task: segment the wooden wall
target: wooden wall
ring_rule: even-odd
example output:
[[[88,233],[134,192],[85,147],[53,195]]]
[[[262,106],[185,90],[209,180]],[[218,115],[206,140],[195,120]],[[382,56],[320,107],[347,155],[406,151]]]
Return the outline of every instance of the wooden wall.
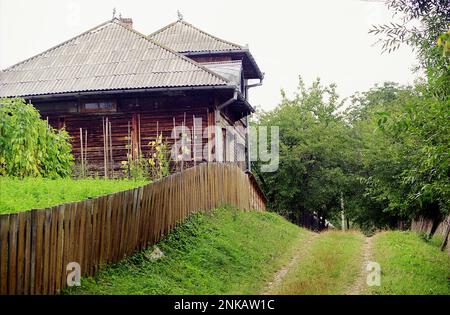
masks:
[[[103,125],[107,118],[111,124],[112,161],[107,169],[113,168],[115,177],[122,175],[121,162],[127,160],[127,152],[131,151],[134,157],[137,156],[139,147],[144,156],[149,156],[149,142],[155,140],[157,134],[162,133],[164,141],[170,145],[174,143],[171,133],[174,125],[180,126],[183,124],[191,130],[192,143],[194,143],[194,118],[196,135],[203,135],[203,129],[216,123],[215,114],[215,106],[227,98],[205,96],[175,96],[147,97],[120,96],[105,98],[117,101],[117,111],[105,113],[81,113],[79,108],[82,100],[50,101],[32,102],[54,128],[60,128],[64,126],[72,138],[73,153],[78,164],[80,164],[81,151],[80,128],[82,129],[83,137],[88,136],[83,141],[87,148],[85,154],[87,162],[88,175],[97,175],[101,176],[105,175],[104,151],[104,140]],[[202,137],[196,141],[197,145],[191,153],[192,163],[186,163],[187,167],[206,160],[199,159],[202,155],[202,151],[209,139],[214,139],[214,133],[210,133],[206,139]],[[219,123],[223,126],[236,124],[223,112]],[[171,162],[172,169],[176,170],[180,167]],[[240,168],[245,169],[245,163],[240,163]],[[198,161],[194,162],[194,150]],[[242,124],[237,120],[236,125]],[[201,120],[201,125],[197,122]],[[129,128],[131,132],[129,136]]]

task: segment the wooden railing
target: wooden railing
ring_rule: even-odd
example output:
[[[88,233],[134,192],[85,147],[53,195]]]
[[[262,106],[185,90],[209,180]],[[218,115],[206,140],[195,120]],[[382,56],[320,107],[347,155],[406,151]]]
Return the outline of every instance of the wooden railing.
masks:
[[[176,173],[159,181],[145,186],[92,199],[41,209],[0,216],[0,294],[56,294],[66,287],[67,265],[72,262],[80,264],[82,275],[93,275],[101,265],[118,261],[134,252],[156,243],[178,223],[183,221],[191,213],[212,209],[222,204],[229,204],[244,210],[256,209],[265,210],[265,199],[255,181],[233,164],[201,164],[181,173]]]

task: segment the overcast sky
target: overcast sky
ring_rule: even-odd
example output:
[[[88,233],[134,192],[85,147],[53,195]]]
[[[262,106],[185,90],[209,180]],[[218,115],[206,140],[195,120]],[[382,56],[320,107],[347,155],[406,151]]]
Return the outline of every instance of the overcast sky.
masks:
[[[134,22],[134,28],[144,34],[148,34],[176,20],[177,10],[181,11],[186,21],[220,38],[243,45],[247,44],[265,75],[264,85],[251,90],[250,98],[252,105],[270,109],[280,102],[280,89],[284,88],[288,93],[292,93],[297,85],[300,74],[308,84],[318,76],[326,83],[336,83],[341,96],[346,97],[357,91],[367,90],[377,82],[394,81],[405,84],[415,80],[411,70],[415,62],[413,53],[407,47],[388,55],[382,55],[379,46],[373,46],[375,38],[367,32],[371,25],[390,22],[392,14],[382,2],[358,0],[282,0],[275,1],[239,0],[216,1],[208,0],[148,0],[144,1],[118,0],[41,0],[37,1],[21,0],[0,0],[0,69],[5,68],[41,52],[112,18],[113,7],[124,17],[131,17]]]

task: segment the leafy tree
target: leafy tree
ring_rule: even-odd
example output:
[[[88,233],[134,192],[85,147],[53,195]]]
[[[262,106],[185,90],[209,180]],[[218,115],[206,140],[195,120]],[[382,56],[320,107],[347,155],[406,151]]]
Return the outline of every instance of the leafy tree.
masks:
[[[448,1],[391,0],[388,6],[402,16],[402,24],[393,24],[376,27],[370,32],[385,36],[383,50],[394,51],[403,42],[416,49],[421,68],[426,72],[426,80],[419,81],[413,86],[407,87],[391,82],[378,85],[366,92],[357,93],[350,98],[350,106],[342,112],[342,102],[336,94],[334,85],[324,87],[318,80],[308,89],[301,80],[297,92],[292,99],[287,97],[283,91],[281,104],[272,111],[261,113],[256,123],[267,126],[280,126],[280,166],[276,173],[260,173],[272,208],[298,219],[304,212],[315,212],[320,216],[333,219],[340,210],[340,201],[345,201],[345,211],[352,222],[364,228],[385,227],[396,227],[402,222],[407,222],[418,214],[428,216],[434,220],[433,234],[437,225],[450,211],[450,156],[450,112],[449,91],[450,87],[449,60],[449,12]]]
[[[38,111],[30,104],[26,104],[23,99],[0,99],[0,175],[18,177],[22,178],[28,176],[37,177],[39,176],[53,178],[65,177],[70,176],[73,162],[73,158],[69,141],[69,136],[65,130],[55,130],[48,125],[47,121],[41,119]]]
[[[442,217],[449,213],[449,144],[450,122],[449,118],[450,70],[450,60],[448,52],[448,39],[450,19],[450,8],[448,0],[390,0],[387,5],[397,14],[401,14],[403,23],[374,27],[371,32],[379,35],[384,34],[384,48],[395,48],[402,43],[406,43],[416,51],[421,68],[425,70],[427,81],[417,85],[415,91],[399,105],[400,111],[392,113],[388,112],[387,118],[382,126],[386,133],[392,134],[392,139],[401,144],[399,149],[402,159],[405,163],[405,167],[401,169],[400,180],[400,188],[404,190],[403,209],[413,216],[419,212],[432,218],[435,223],[431,232],[431,236]],[[418,22],[417,26],[413,25]]]
[[[298,90],[292,99],[288,98],[283,91],[281,104],[273,111],[260,113],[257,123],[263,126],[278,126],[280,131],[280,160],[278,172],[258,174],[264,179],[267,194],[272,208],[289,216],[298,221],[301,215],[305,213],[317,213],[318,217],[329,218],[333,216],[335,211],[340,210],[340,195],[345,193],[350,184],[347,178],[348,169],[352,167],[353,160],[352,141],[348,126],[339,113],[343,103],[337,95],[335,85],[323,86],[318,79],[310,87],[306,87],[300,77]],[[254,169],[258,171],[257,165]]]

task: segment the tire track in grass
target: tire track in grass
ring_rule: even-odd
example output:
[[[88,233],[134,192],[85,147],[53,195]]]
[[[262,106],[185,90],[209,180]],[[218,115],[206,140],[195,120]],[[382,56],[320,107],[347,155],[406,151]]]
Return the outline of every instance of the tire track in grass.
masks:
[[[311,237],[310,242],[304,242],[301,250],[286,267],[279,271],[274,280],[269,286],[265,293],[274,294],[303,295],[301,294],[344,294],[353,284],[359,276],[364,243],[364,237],[358,231],[353,231],[343,232],[334,230],[320,233],[315,237]]]
[[[364,244],[362,250],[362,263],[360,273],[357,279],[345,294],[348,295],[359,295],[363,294],[366,286],[367,274],[367,269],[366,271],[367,266],[371,260],[373,255],[372,254],[373,237],[365,237]]]
[[[274,275],[273,280],[268,283],[265,289],[262,294],[264,295],[268,295],[272,293],[274,289],[280,285],[285,277],[289,271],[291,269],[298,264],[301,258],[309,248],[311,244],[320,234],[316,233],[312,233],[307,239],[301,238],[296,246],[297,248],[294,255],[291,259],[288,264],[283,267]]]

